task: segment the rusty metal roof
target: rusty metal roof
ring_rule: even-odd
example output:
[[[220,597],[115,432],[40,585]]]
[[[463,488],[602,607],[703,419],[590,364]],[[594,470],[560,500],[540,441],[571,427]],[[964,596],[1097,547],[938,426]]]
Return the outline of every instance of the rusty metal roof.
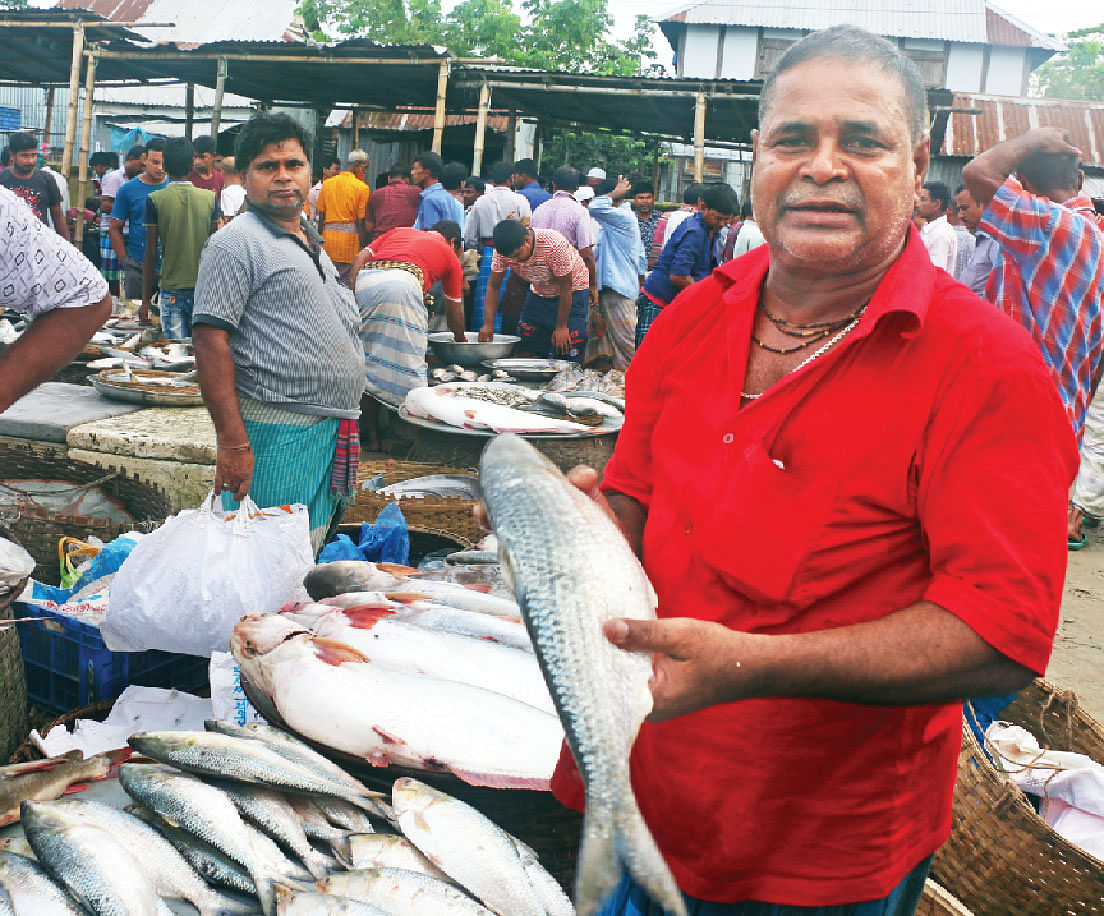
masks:
[[[707,24],[812,31],[842,24],[857,25],[876,34],[898,38],[919,38],[983,44],[1003,44],[1043,48],[1053,51],[1065,49],[1061,43],[1003,12],[986,0],[888,0],[881,4],[865,0],[819,0],[815,4],[804,0],[706,0],[678,8],[658,21],[662,30],[671,38],[672,24]]]
[[[957,113],[950,116],[942,149],[944,155],[970,158],[1002,141],[1015,137],[1034,127],[1059,126],[1067,135],[1071,143],[1081,149],[1085,166],[1104,168],[1104,104],[1035,98],[1012,98],[955,93],[952,105],[957,109],[973,109],[981,112],[976,115]]]
[[[167,42],[193,45],[224,40],[261,41],[301,41],[306,37],[301,21],[296,12],[298,0],[59,0],[56,9],[92,11],[110,20],[136,23],[135,30],[154,42]],[[141,22],[156,23],[172,23],[174,27],[143,29]]]

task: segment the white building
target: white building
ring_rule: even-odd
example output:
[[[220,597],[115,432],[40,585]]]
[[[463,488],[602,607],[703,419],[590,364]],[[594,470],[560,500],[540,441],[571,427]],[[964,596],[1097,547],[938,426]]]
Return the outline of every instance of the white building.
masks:
[[[679,77],[748,80],[765,79],[786,49],[809,32],[841,24],[856,25],[894,41],[917,64],[927,86],[960,92],[1007,96],[1026,96],[1030,72],[1064,46],[983,0],[926,0],[922,3],[877,4],[866,0],[705,0],[678,8],[657,23],[675,51],[676,72]]]

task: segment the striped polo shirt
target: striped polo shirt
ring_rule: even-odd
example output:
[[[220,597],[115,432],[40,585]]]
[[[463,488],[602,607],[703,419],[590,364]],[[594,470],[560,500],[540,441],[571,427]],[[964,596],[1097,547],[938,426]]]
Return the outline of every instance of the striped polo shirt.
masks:
[[[252,207],[209,238],[201,258],[195,293],[193,324],[208,324],[227,331],[235,368],[235,382],[238,395],[300,413],[343,418],[357,418],[365,381],[365,363],[359,335],[360,317],[352,291],[340,283],[334,265],[323,249],[317,231],[304,219],[302,223],[309,245]]]

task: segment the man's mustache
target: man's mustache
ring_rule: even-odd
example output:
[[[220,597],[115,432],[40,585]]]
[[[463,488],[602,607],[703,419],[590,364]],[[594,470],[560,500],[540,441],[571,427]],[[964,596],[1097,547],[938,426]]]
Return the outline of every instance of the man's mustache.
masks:
[[[851,211],[860,211],[864,208],[865,202],[861,191],[857,188],[838,188],[830,192],[822,191],[811,192],[805,189],[788,189],[781,194],[778,199],[779,210],[798,208],[806,204],[815,203],[819,205],[832,204]]]

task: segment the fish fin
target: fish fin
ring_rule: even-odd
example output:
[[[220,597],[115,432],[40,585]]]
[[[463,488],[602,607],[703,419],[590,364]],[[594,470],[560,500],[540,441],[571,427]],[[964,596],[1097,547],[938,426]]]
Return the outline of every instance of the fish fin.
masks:
[[[321,853],[313,850],[312,852],[303,856],[302,860],[314,880],[320,880],[328,874],[330,869],[327,862],[327,857]]]
[[[484,594],[490,594],[492,590],[491,586],[487,584],[473,583],[464,583],[463,587],[472,591]]]
[[[667,864],[630,791],[617,807],[614,817],[614,827],[616,834],[616,847],[619,857],[634,880],[643,887],[651,898],[673,916],[688,916],[684,899]]]
[[[578,855],[574,901],[578,916],[593,916],[612,893],[621,879],[621,868],[618,860],[616,835],[612,812],[608,806],[588,797],[586,808],[587,815]]]
[[[371,660],[356,649],[336,640],[319,637],[312,640],[315,654],[318,659],[330,665],[337,666],[348,662],[359,663],[369,662]]]
[[[103,755],[97,755],[105,757],[109,764],[107,771],[101,775],[97,775],[90,778],[97,779],[105,779],[116,778],[118,774],[118,769],[121,764],[130,760],[135,753],[134,749],[130,747],[126,747],[105,752]]]
[[[449,771],[463,781],[473,786],[503,789],[516,789],[540,791],[548,791],[550,787],[550,778],[538,777],[522,777],[499,774],[488,774],[449,767]]]
[[[344,614],[353,628],[365,630],[371,629],[380,621],[395,614],[394,608],[390,606],[376,605],[357,605],[344,610]]]
[[[76,752],[77,756],[73,757],[68,754],[62,757],[50,758],[11,765],[0,768],[0,781],[30,773],[34,773],[52,770],[58,766],[72,761],[82,759],[80,752]]]
[[[383,740],[385,744],[406,744],[404,740],[389,733],[377,726],[373,726],[372,730]]]
[[[77,782],[69,785],[63,790],[62,795],[66,796],[79,793],[85,791],[89,788],[88,784],[84,782]]]
[[[398,578],[421,575],[421,571],[416,568],[401,564],[388,562],[377,562],[376,567],[380,570]]]
[[[402,604],[412,604],[418,601],[432,601],[432,596],[419,593],[386,593],[384,597],[389,600],[398,602]]]

